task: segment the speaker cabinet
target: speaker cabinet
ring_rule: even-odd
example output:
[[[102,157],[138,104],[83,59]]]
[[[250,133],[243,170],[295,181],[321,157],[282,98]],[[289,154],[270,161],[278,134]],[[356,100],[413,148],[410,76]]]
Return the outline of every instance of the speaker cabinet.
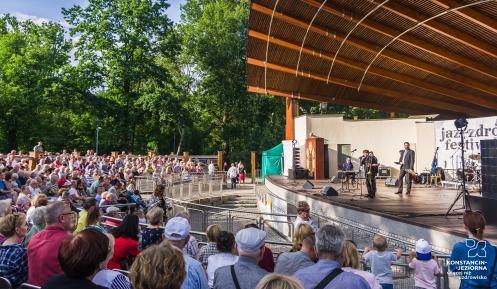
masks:
[[[323,194],[321,195],[330,196],[338,196],[338,192],[333,188],[329,186],[324,186],[321,192]]]
[[[481,161],[482,167],[481,171],[482,183],[482,197],[486,198],[497,199],[497,139],[493,139],[489,140],[480,140],[481,156]]]
[[[309,190],[314,188],[314,184],[309,181],[306,181],[303,185],[302,189]]]

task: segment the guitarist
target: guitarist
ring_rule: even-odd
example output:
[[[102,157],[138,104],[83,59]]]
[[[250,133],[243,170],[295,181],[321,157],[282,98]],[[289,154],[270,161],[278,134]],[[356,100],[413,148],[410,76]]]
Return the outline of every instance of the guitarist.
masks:
[[[413,172],[415,159],[415,153],[412,149],[411,151],[409,142],[404,142],[404,149],[400,155],[399,162],[401,166],[400,168],[399,183],[398,191],[395,193],[402,195],[403,191],[403,183],[404,175],[406,180],[407,186],[406,195],[410,194],[413,176],[410,174]]]

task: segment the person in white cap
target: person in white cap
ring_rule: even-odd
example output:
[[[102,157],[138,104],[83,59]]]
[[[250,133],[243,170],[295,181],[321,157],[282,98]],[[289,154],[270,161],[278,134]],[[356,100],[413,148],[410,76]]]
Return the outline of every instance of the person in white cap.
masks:
[[[182,217],[174,217],[168,221],[165,227],[164,232],[165,239],[169,240],[171,244],[181,250],[182,250],[189,240],[191,227],[188,220]],[[183,254],[186,266],[187,275],[181,288],[184,289],[209,289],[209,288],[205,272],[200,262],[194,259],[187,254]]]
[[[255,228],[247,228],[237,232],[235,239],[239,256],[238,261],[233,265],[221,267],[215,271],[213,289],[254,289],[261,279],[269,273],[256,264],[263,258],[265,245],[266,232]]]
[[[440,269],[437,262],[436,257],[432,259],[431,246],[427,241],[423,239],[419,239],[416,243],[416,251],[409,251],[409,257],[410,261],[409,263],[409,267],[415,270],[415,285],[416,289],[422,288],[427,289],[433,289],[437,288],[436,277],[440,273]]]

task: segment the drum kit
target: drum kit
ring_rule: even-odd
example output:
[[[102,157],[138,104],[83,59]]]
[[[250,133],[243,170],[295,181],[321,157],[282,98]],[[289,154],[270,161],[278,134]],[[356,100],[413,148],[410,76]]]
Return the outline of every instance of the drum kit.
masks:
[[[464,178],[467,183],[480,184],[481,182],[481,155],[479,154],[471,154],[465,162],[465,168],[464,175],[462,169],[457,169],[457,176],[458,180],[462,180]]]

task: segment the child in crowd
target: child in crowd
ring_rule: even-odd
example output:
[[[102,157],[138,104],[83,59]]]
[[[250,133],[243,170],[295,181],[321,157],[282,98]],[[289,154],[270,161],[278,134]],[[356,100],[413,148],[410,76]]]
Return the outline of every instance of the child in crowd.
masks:
[[[415,270],[415,285],[416,289],[433,289],[437,288],[436,280],[436,276],[440,273],[440,269],[436,257],[432,258],[431,247],[427,241],[423,239],[419,239],[416,243],[416,251],[409,251],[409,267]]]
[[[379,282],[383,289],[393,289],[393,273],[391,267],[391,263],[398,260],[402,254],[402,250],[397,248],[396,252],[386,251],[388,244],[386,239],[384,236],[376,235],[373,239],[373,251],[366,247],[364,253],[363,258],[371,267],[371,271]]]

